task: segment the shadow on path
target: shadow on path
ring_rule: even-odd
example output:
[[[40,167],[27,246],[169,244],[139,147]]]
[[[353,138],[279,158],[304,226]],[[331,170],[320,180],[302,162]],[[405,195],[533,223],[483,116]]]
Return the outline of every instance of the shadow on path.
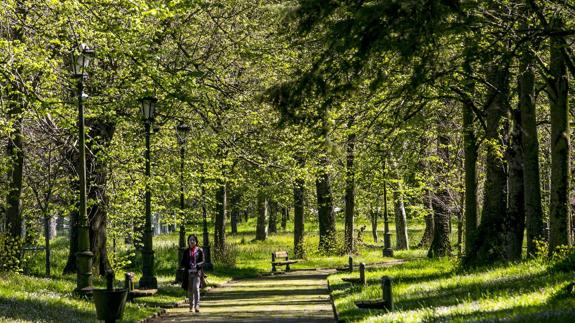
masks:
[[[335,322],[327,284],[326,278],[332,271],[323,271],[310,270],[308,271],[297,271],[279,275],[262,277],[255,279],[236,280],[217,288],[212,289],[201,299],[201,313],[189,313],[187,303],[178,308],[169,310],[166,314],[151,322]]]

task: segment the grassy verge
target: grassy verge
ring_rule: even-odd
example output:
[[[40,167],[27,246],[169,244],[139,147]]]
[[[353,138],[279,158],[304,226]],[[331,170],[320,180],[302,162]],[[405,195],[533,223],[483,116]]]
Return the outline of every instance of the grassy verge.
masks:
[[[45,259],[43,251],[28,254],[25,266],[25,274],[0,274],[0,321],[35,321],[88,322],[95,321],[95,308],[92,301],[75,297],[72,293],[75,287],[75,275],[61,275],[68,253],[68,240],[64,237],[58,237],[51,242],[52,276],[44,279],[44,267]],[[286,249],[293,257],[293,234],[290,222],[287,229],[271,235],[266,241],[255,241],[255,219],[251,219],[246,223],[241,223],[238,234],[226,236],[229,252],[227,259],[214,261],[215,267],[213,272],[208,273],[210,285],[216,285],[234,278],[253,277],[271,272],[271,252]],[[124,315],[124,322],[134,322],[145,318],[166,307],[184,299],[185,293],[178,285],[172,284],[178,264],[178,233],[154,236],[155,270],[159,285],[159,293],[151,297],[139,298],[128,304]],[[323,256],[316,251],[319,241],[314,224],[306,224],[306,259],[291,267],[295,269],[330,268],[347,265],[347,256]],[[141,257],[132,251],[133,246],[123,244],[123,241],[116,241],[116,249],[115,258],[110,259],[116,263],[116,286],[123,286],[122,280],[125,272],[130,271],[136,273],[136,283],[141,276]],[[361,247],[355,258],[357,262],[373,263],[383,261],[380,248]],[[102,278],[94,276],[94,286],[102,288],[106,284]],[[199,223],[195,223],[188,227],[188,232],[201,232]],[[365,239],[371,242],[371,238],[366,235]]]
[[[454,261],[447,259],[435,260],[417,259],[407,263],[383,269],[372,269],[367,271],[368,287],[353,286],[340,280],[350,274],[337,274],[329,277],[336,306],[341,319],[347,321],[376,322],[468,321],[562,322],[572,322],[575,317],[575,298],[565,291],[565,286],[573,280],[572,273],[550,272],[547,265],[535,260],[510,265],[480,269],[470,272],[461,271]],[[383,275],[391,276],[393,280],[394,311],[357,309],[354,304],[355,300],[382,299],[380,280]]]

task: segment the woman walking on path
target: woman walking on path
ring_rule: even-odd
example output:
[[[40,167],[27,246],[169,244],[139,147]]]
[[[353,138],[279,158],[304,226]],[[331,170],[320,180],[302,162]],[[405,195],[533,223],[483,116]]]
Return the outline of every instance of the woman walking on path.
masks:
[[[183,275],[183,279],[182,288],[188,292],[190,311],[199,312],[200,292],[200,281],[203,274],[204,254],[202,249],[198,245],[198,240],[196,235],[189,235],[188,240],[189,248],[184,253],[179,266],[186,268],[186,274]]]

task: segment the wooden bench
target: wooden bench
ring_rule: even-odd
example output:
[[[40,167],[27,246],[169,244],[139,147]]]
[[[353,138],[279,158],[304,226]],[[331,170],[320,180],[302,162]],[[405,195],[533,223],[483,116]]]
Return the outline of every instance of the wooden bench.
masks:
[[[290,264],[293,264],[299,262],[296,260],[289,260],[288,253],[285,251],[277,251],[272,253],[272,262],[271,260],[272,268],[272,272],[276,272],[276,266],[286,266],[285,272],[286,271],[290,271]],[[282,260],[277,260],[280,259]]]

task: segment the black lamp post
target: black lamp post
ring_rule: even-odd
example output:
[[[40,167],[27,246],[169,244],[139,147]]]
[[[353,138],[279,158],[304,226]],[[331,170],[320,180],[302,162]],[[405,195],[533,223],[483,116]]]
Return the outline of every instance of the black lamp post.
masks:
[[[78,111],[79,158],[79,164],[78,171],[79,173],[80,191],[79,212],[77,226],[78,233],[77,238],[78,250],[76,254],[77,270],[77,281],[76,292],[82,294],[90,293],[92,289],[92,274],[91,270],[92,266],[93,254],[90,249],[89,228],[86,206],[86,199],[87,195],[86,190],[86,171],[85,148],[85,136],[84,113],[83,101],[88,97],[84,92],[84,81],[87,77],[86,69],[95,53],[93,49],[89,48],[86,44],[81,44],[77,51],[72,51],[72,62],[73,76],[77,79]]]
[[[393,257],[393,250],[391,247],[391,235],[389,231],[388,213],[387,206],[387,195],[386,182],[384,179],[383,183],[384,191],[384,243],[383,256],[388,257]]]
[[[187,136],[190,130],[189,126],[185,124],[179,124],[176,129],[177,137],[180,150],[180,208],[183,215],[184,213],[185,206],[184,191],[184,177],[185,145],[187,140]],[[184,251],[186,250],[186,240],[185,219],[185,215],[180,225],[179,238],[178,267],[180,259],[182,259]],[[185,268],[179,267],[176,273],[176,282],[182,282],[184,273],[185,273]]]
[[[154,255],[152,239],[151,199],[151,195],[149,183],[150,177],[150,132],[151,124],[153,121],[157,99],[152,97],[146,97],[141,100],[141,112],[143,117],[145,128],[145,136],[146,146],[145,159],[146,165],[145,174],[146,178],[145,193],[145,223],[143,239],[144,244],[142,252],[143,268],[142,267],[143,274],[139,282],[139,289],[157,289],[157,280],[154,274]]]

